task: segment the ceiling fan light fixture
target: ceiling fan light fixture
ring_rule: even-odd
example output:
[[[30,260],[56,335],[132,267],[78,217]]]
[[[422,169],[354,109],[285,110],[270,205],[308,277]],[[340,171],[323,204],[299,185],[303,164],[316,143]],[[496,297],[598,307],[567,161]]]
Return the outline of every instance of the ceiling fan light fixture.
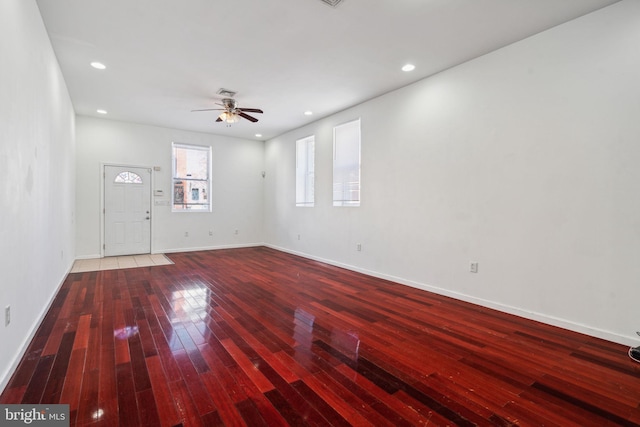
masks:
[[[218,122],[226,122],[228,127],[233,123],[238,123],[242,118],[254,123],[259,121],[258,119],[246,113],[263,113],[262,109],[254,108],[239,108],[236,100],[232,98],[223,98],[221,103],[215,103],[218,105],[225,108],[212,108],[191,110],[192,112],[207,111],[223,111],[217,117],[215,121]]]
[[[221,114],[220,114],[219,118],[223,121],[227,123],[236,123],[240,120],[239,119],[238,115],[234,113],[225,111]]]

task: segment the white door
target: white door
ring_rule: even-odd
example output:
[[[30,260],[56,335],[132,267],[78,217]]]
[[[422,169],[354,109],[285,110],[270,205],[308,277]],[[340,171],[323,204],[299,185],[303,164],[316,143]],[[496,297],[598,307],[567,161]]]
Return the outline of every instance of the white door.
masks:
[[[104,256],[110,256],[139,254],[150,253],[151,247],[150,242],[151,170],[147,168],[120,166],[108,166],[104,165]]]

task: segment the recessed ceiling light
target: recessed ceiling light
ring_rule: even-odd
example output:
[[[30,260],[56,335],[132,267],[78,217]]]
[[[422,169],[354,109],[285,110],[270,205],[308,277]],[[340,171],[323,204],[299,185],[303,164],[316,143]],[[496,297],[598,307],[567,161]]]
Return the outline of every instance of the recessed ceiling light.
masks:
[[[314,113],[311,111],[306,111],[305,110],[304,115],[309,116],[310,116]]]
[[[107,111],[103,109],[99,109],[95,111],[98,113],[101,114],[107,114]]]
[[[255,133],[255,137],[259,137],[258,138],[262,137],[262,134],[257,133],[256,135]]]
[[[415,69],[415,65],[411,64],[407,64],[402,67],[402,71],[409,72],[409,71],[413,71]]]
[[[92,62],[90,65],[94,68],[101,70],[107,69],[106,68],[106,67],[103,63],[97,62]]]

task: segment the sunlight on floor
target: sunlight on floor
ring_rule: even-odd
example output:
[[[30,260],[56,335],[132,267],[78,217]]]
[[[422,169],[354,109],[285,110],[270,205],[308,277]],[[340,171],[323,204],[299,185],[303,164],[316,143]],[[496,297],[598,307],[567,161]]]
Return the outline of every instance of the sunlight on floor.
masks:
[[[72,273],[81,272],[97,271],[117,269],[156,266],[174,264],[171,260],[163,254],[145,254],[138,255],[111,257],[107,257],[99,259],[81,259],[75,261],[71,271]]]

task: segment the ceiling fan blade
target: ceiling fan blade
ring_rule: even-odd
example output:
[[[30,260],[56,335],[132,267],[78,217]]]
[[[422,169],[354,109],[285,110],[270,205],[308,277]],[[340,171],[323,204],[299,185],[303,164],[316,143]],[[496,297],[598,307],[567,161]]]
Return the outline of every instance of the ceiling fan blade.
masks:
[[[250,108],[237,108],[237,110],[245,112],[259,113],[263,113],[264,112],[260,109]]]
[[[216,122],[222,122],[223,121],[219,116],[216,120]]]
[[[223,109],[197,109],[195,110],[191,110],[191,112],[208,111],[212,111],[225,110]]]
[[[242,117],[252,122],[256,122],[259,120],[255,118],[246,114],[243,112],[238,112],[237,114]]]

